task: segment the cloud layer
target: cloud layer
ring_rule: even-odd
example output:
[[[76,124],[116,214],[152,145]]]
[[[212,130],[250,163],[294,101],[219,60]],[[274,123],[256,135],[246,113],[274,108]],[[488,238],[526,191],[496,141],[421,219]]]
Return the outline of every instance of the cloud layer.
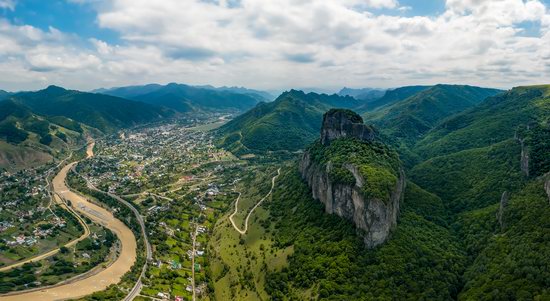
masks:
[[[264,89],[283,89],[293,87],[318,87],[365,86],[388,87],[410,84],[457,83],[502,87],[534,83],[550,83],[550,13],[543,3],[537,0],[447,0],[444,12],[436,16],[404,16],[398,13],[404,9],[396,0],[191,0],[115,0],[111,1],[89,0],[71,0],[97,9],[97,26],[120,34],[121,43],[109,44],[98,37],[84,41],[80,37],[54,29],[42,30],[26,25],[15,25],[0,19],[0,68],[5,71],[0,76],[0,88],[15,89],[36,88],[52,83],[79,89],[142,83],[175,81],[194,84],[239,85]],[[0,0],[0,9],[18,9],[13,1]]]

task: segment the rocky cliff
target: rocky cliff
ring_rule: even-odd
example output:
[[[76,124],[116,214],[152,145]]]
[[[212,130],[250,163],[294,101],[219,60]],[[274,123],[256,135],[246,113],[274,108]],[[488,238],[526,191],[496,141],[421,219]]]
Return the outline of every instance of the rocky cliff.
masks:
[[[386,241],[391,231],[396,225],[400,203],[403,197],[406,182],[404,173],[400,166],[396,154],[379,142],[375,142],[375,130],[363,124],[359,116],[351,111],[332,110],[325,114],[321,135],[321,143],[315,144],[305,152],[300,162],[299,167],[302,177],[308,184],[312,191],[313,197],[325,204],[325,211],[330,214],[335,214],[353,222],[363,237],[366,246],[371,248],[381,244]]]
[[[353,111],[345,109],[333,109],[323,115],[323,120],[321,132],[321,143],[324,145],[329,145],[332,140],[344,137],[352,137],[362,141],[372,141],[375,137],[375,130],[371,127],[363,123],[363,119]]]
[[[504,228],[504,213],[507,208],[509,201],[510,194],[506,191],[504,191],[501,197],[499,209],[497,212],[497,219],[499,223],[501,230],[505,229]]]
[[[545,175],[544,185],[544,189],[547,194],[549,202],[550,204],[550,172]]]

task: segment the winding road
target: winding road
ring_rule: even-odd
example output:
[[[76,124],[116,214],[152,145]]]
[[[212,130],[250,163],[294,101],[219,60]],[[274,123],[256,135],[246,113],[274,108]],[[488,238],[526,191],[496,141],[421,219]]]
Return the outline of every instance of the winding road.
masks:
[[[195,229],[195,230],[193,234],[192,247],[192,257],[191,255],[192,263],[192,301],[196,301],[196,292],[195,271],[195,265],[196,245],[196,240],[198,233],[199,228],[199,224],[197,223],[196,222]],[[200,219],[202,212],[199,215],[198,219]]]
[[[110,285],[119,283],[122,277],[132,267],[136,260],[136,255],[137,243],[133,232],[121,221],[115,218],[112,213],[101,207],[90,202],[81,196],[73,192],[66,186],[65,181],[67,174],[78,162],[74,162],[65,166],[56,176],[53,180],[53,189],[57,197],[71,202],[72,208],[93,221],[111,230],[117,236],[121,243],[119,255],[115,261],[109,266],[103,270],[89,277],[65,284],[27,292],[17,292],[0,296],[0,301],[35,300],[47,301],[62,300],[78,298],[91,294],[95,292],[104,290]],[[93,150],[94,144],[92,141],[87,148],[87,158],[93,156]]]
[[[118,196],[114,194],[97,189],[88,179],[84,177],[87,183],[87,187],[98,192],[106,194],[111,197],[115,199],[127,207],[132,211],[139,223],[144,240],[146,248],[146,260],[143,267],[142,266],[142,271],[138,280],[130,292],[124,299],[124,301],[130,301],[139,295],[143,286],[142,280],[145,275],[148,266],[148,262],[152,260],[152,249],[146,231],[145,224],[143,218],[139,212],[135,207],[125,200]]]
[[[239,191],[239,195],[235,203],[235,209],[233,213],[231,214],[229,218],[231,223],[236,231],[243,235],[247,233],[248,227],[248,222],[250,217],[256,208],[261,205],[261,203],[265,200],[271,195],[274,188],[276,178],[279,177],[281,168],[280,167],[277,171],[277,175],[275,175],[272,179],[272,183],[270,191],[253,207],[246,217],[244,224],[244,229],[239,229],[234,221],[233,217],[238,213],[238,206],[241,195]]]

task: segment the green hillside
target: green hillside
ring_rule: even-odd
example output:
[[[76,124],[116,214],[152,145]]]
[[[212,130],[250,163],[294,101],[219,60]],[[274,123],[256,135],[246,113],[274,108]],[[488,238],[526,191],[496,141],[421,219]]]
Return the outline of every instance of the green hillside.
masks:
[[[365,114],[366,119],[376,124],[385,133],[395,138],[401,139],[407,142],[412,142],[416,140],[438,124],[442,120],[450,116],[475,106],[487,98],[500,92],[500,90],[475,87],[470,86],[448,85],[436,85],[427,89],[414,94],[404,100]]]
[[[210,86],[192,86],[181,84],[171,83],[164,86],[163,85],[153,84],[141,86],[134,86],[115,88],[107,90],[100,90],[101,93],[114,96],[126,98],[151,104],[166,107],[181,112],[204,111],[235,110],[240,111],[249,109],[262,101],[272,100],[267,93],[243,88],[233,88],[227,87],[217,88]]]
[[[535,179],[523,188],[512,194],[509,205],[505,209],[503,213],[503,228],[498,224],[495,218],[498,208],[494,206],[473,212],[463,216],[460,221],[462,226],[460,232],[467,242],[467,248],[472,252],[473,262],[467,269],[464,275],[465,284],[459,296],[459,300],[550,300],[550,221],[548,217],[550,213],[549,198],[543,190],[543,182]]]
[[[294,250],[283,270],[268,269],[265,288],[273,300],[493,300],[545,300],[550,297],[549,282],[550,253],[549,195],[544,191],[544,181],[550,180],[550,86],[519,87],[484,100],[486,96],[500,91],[464,86],[435,86],[385,108],[375,121],[385,135],[381,138],[408,142],[407,152],[415,155],[420,163],[409,166],[406,173],[409,180],[397,225],[388,242],[372,250],[366,250],[351,223],[334,215],[327,215],[322,204],[312,199],[311,193],[294,168],[281,175],[268,208],[273,225],[276,250]],[[333,143],[323,152],[314,151],[320,146],[314,143],[311,152],[322,159],[330,155],[334,167],[342,160],[366,160],[370,155],[352,147],[344,139],[339,143]],[[251,124],[260,117],[269,115],[273,108],[264,108],[235,126]],[[529,175],[520,167],[522,144],[529,161]],[[422,131],[413,123],[402,123],[406,116],[413,116],[427,126]],[[499,209],[503,191],[510,193],[510,201]],[[374,185],[383,181],[384,177],[370,175],[366,177]],[[333,168],[332,173],[344,182],[349,177]],[[272,139],[283,139],[273,134]]]
[[[100,94],[88,93],[71,90],[67,90],[55,86],[51,86],[46,89],[35,92],[23,92],[15,94],[9,98],[13,101],[24,105],[31,109],[34,113],[45,116],[63,116],[85,124],[98,129],[104,132],[111,132],[119,128],[133,126],[142,123],[150,122],[169,117],[174,115],[172,111],[148,104],[111,96]]]
[[[311,93],[306,94],[301,91],[292,90],[281,95],[272,103],[261,103],[251,110],[239,116],[219,129],[220,145],[237,153],[273,150],[281,150],[296,151],[304,148],[318,137],[323,113],[331,108],[354,108],[361,102],[351,97]]]
[[[357,111],[362,113],[363,112],[372,111],[384,106],[388,106],[406,99],[414,95],[415,94],[430,88],[430,86],[406,86],[393,89],[386,90],[384,94],[379,98],[365,104],[356,109]]]
[[[64,117],[53,117],[51,118],[40,116],[31,112],[28,108],[11,100],[0,101],[0,167],[8,169],[15,169],[23,167],[29,167],[43,163],[47,161],[60,152],[64,151],[71,146],[83,142],[83,134],[85,130],[79,123]]]
[[[295,170],[291,170],[281,178],[269,206],[271,217],[275,222],[275,245],[279,248],[293,246],[294,253],[289,259],[288,267],[280,271],[270,272],[267,276],[267,290],[273,300],[304,300],[313,296],[313,300],[450,300],[456,298],[461,286],[460,276],[465,269],[466,257],[458,241],[444,225],[446,218],[441,200],[413,184],[408,185],[405,194],[405,199],[396,231],[388,242],[372,250],[365,249],[363,243],[356,234],[356,230],[351,223],[336,216],[326,214],[322,204],[312,199],[308,187],[304,184]]]
[[[7,98],[12,94],[3,90],[0,90],[0,101]]]
[[[413,181],[441,197],[448,203],[448,207],[454,211],[461,211],[485,207],[499,201],[503,191],[519,188],[523,181],[523,176],[519,168],[520,164],[519,155],[521,151],[520,145],[514,139],[509,139],[502,142],[482,148],[468,149],[451,154],[430,159],[415,166],[410,173]]]
[[[550,86],[517,87],[505,93],[492,97],[478,106],[452,117],[438,125],[419,142],[416,147],[417,152],[425,157],[431,157],[450,153],[465,149],[483,147],[514,137],[516,131],[520,125],[541,124],[550,120]]]
[[[550,86],[517,87],[503,94],[490,98],[478,106],[445,120],[420,141],[415,150],[420,156],[433,158],[419,164],[409,172],[415,182],[442,198],[453,217],[454,222],[452,227],[468,255],[468,264],[463,277],[464,286],[458,296],[458,300],[544,300],[550,297],[548,277],[549,265],[550,225],[548,221],[549,197],[544,190],[544,181],[550,171]],[[522,145],[528,157],[528,173],[520,168]],[[511,194],[508,204],[499,205],[504,190]],[[502,224],[499,224],[498,216],[502,216]],[[501,205],[503,211],[497,214]]]

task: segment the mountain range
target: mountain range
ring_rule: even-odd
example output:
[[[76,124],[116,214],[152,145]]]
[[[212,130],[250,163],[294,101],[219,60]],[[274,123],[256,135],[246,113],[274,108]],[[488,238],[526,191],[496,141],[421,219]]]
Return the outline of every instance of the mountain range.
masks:
[[[277,298],[290,294],[301,300],[313,294],[324,300],[369,300],[374,299],[407,300],[543,300],[549,297],[550,253],[548,234],[550,219],[550,86],[519,87],[506,91],[465,86],[434,85],[405,98],[364,113],[362,120],[374,122],[374,133],[379,132],[386,145],[381,147],[371,142],[362,145],[347,134],[325,146],[321,138],[308,147],[300,162],[291,164],[290,171],[281,178],[269,206],[270,214],[269,220],[274,222],[276,245],[292,246],[293,254],[286,269],[268,273],[267,291]],[[381,199],[389,207],[388,194],[377,195],[394,187],[396,173],[385,173],[376,169],[391,162],[392,144],[403,161],[415,157],[403,166],[407,182],[397,224],[388,241],[371,250],[365,250],[361,231],[367,224],[367,234],[382,229],[362,220],[373,216],[366,213]],[[333,136],[344,130],[360,133],[358,125],[343,125],[326,132]],[[372,201],[363,203],[357,193],[366,190]],[[384,209],[376,212],[384,218]],[[317,275],[313,279],[303,275]]]
[[[272,103],[260,105],[228,123],[219,130],[221,136],[220,145],[241,152],[263,150],[285,150],[294,151],[302,149],[314,140],[320,129],[320,123],[323,113],[331,108],[344,108],[361,110],[373,103],[377,106],[364,113],[366,122],[376,124],[383,132],[395,139],[415,141],[436,125],[442,119],[476,105],[488,97],[500,92],[500,90],[467,86],[449,85],[436,85],[434,86],[416,86],[404,87],[386,91],[382,97],[372,102],[356,99],[349,96],[342,96],[311,93],[307,94],[299,91],[292,91],[284,93]],[[287,139],[280,139],[272,135],[277,135]]]
[[[80,143],[84,143],[83,135],[85,128],[81,124],[70,119],[61,116],[51,117],[41,116],[34,113],[27,107],[10,99],[11,100],[0,101],[0,168],[5,168],[9,169],[22,167],[26,168],[36,166],[45,163],[60,152],[66,152],[70,147]]]
[[[374,101],[384,96],[386,90],[383,89],[365,88],[356,89],[344,87],[337,94],[341,96],[350,96],[355,98],[359,100],[362,100],[368,103],[369,102]]]
[[[24,105],[31,109],[35,113],[47,116],[63,116],[69,118],[100,130],[104,132],[111,132],[119,128],[133,126],[142,123],[149,122],[173,116],[174,112],[170,110],[156,106],[126,99],[107,95],[68,90],[55,86],[50,86],[46,89],[34,92],[22,92],[14,94],[9,98],[13,101]]]
[[[240,156],[253,153],[284,168],[274,187],[271,201],[264,203],[262,225],[266,224],[274,246],[280,249],[293,248],[283,269],[264,268],[265,290],[273,298],[340,300],[545,300],[550,298],[550,251],[548,247],[550,223],[550,85],[517,87],[507,91],[462,85],[407,86],[374,93],[372,89],[342,89],[339,94],[330,95],[289,90],[272,101],[268,94],[243,88],[153,84],[104,90],[87,93],[52,86],[36,92],[0,93],[0,148],[0,166],[6,169],[37,166],[77,145],[82,145],[87,134],[113,133],[122,128],[184,116],[188,113],[242,113],[216,131],[218,145]],[[285,160],[276,157],[282,152],[286,155],[303,151],[301,160]]]
[[[323,114],[331,108],[354,108],[363,102],[349,96],[344,96],[310,93],[294,90],[282,93],[275,101],[268,103],[261,103],[254,108],[230,121],[219,129],[220,144],[236,153],[242,153],[267,150],[276,151],[280,150],[293,151],[302,149],[316,138],[318,134]]]
[[[418,93],[431,87],[432,86],[405,86],[403,87],[399,87],[394,89],[390,89],[385,92],[383,96],[359,107],[357,109],[358,112],[363,113],[368,111],[372,111],[384,106],[391,105],[398,102],[406,99]]]
[[[237,113],[252,107],[260,102],[269,101],[273,98],[266,92],[236,87],[225,87],[217,88],[210,86],[193,87],[181,84],[169,84],[165,86],[153,84],[149,85],[96,90],[92,93],[69,90],[54,85],[38,91],[9,93],[0,89],[1,122],[0,127],[0,166],[8,169],[33,166],[24,162],[44,163],[59,153],[84,141],[84,136],[99,133],[109,134],[121,129],[143,124],[177,118],[182,114],[196,112]]]
[[[268,93],[244,88],[230,87],[225,87],[217,88],[210,86],[191,86],[183,84],[170,83],[166,85],[152,84],[140,86],[131,86],[108,89],[95,90],[98,92],[104,94],[143,102],[172,109],[178,112],[217,111],[218,112],[223,110],[241,112],[250,109],[260,102],[272,100],[272,96]]]

